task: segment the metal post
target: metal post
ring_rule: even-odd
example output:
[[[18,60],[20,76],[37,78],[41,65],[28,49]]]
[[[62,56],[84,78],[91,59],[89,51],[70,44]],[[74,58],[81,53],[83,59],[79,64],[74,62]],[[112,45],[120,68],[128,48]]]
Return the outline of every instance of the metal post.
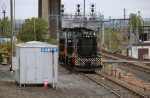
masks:
[[[137,39],[139,39],[139,34],[138,31],[139,33],[138,26],[138,19],[140,12],[141,11],[138,11],[137,20]]]
[[[56,27],[57,39],[58,37],[58,19],[59,15],[57,13],[56,18]]]
[[[10,65],[10,71],[12,71],[12,63],[13,49],[13,4],[12,0],[10,0],[10,9],[11,23],[10,29],[11,35],[11,45],[9,46],[11,46],[10,50],[11,48],[10,55],[10,63],[11,67]]]
[[[109,16],[109,47],[110,51],[112,51],[111,46],[111,16]]]
[[[137,38],[138,40],[138,13],[137,16],[136,27]]]
[[[36,42],[36,37],[35,26],[35,16],[34,19],[34,36]]]
[[[132,14],[131,12],[130,19],[131,19],[130,22],[131,20],[130,25],[130,50],[131,48],[130,52],[131,50],[131,55],[130,55],[132,58]]]
[[[85,16],[85,0],[84,1],[84,21],[83,26],[85,27],[86,26],[85,19],[86,19]]]
[[[16,25],[15,12],[15,0],[14,1],[14,43],[15,41],[14,45],[16,42]],[[14,48],[15,50],[15,45]]]
[[[84,1],[84,19],[85,17],[85,0]]]
[[[101,45],[104,45],[104,22],[102,22],[102,30],[101,28],[102,32],[102,41]],[[102,15],[102,20],[104,20],[104,15]]]
[[[100,31],[100,45],[102,42],[102,34],[101,25],[102,25],[100,21],[99,33]],[[100,14],[100,20],[101,22],[101,17],[102,17]]]
[[[52,51],[52,63],[53,75],[53,87],[54,89],[55,77],[54,73],[55,75],[54,70],[54,51]]]

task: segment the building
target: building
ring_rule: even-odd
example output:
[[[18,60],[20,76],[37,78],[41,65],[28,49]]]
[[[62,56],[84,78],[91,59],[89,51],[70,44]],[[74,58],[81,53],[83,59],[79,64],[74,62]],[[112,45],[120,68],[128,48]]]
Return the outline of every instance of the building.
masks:
[[[150,41],[143,41],[145,42],[137,43],[133,43],[132,46],[132,57],[135,58],[142,60],[148,60],[149,62],[150,58]]]

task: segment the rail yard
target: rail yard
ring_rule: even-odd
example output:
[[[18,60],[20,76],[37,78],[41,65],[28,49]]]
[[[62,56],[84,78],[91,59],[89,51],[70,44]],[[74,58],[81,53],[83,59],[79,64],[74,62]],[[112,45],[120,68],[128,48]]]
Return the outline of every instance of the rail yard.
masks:
[[[10,0],[10,17],[5,17],[6,7],[4,3],[2,6],[4,17],[0,19],[0,98],[74,98],[150,98],[150,22],[149,18],[145,18],[145,15],[149,17],[147,13],[149,5],[146,5],[150,1],[121,1],[117,0],[112,2],[108,1],[102,2],[98,0],[93,3],[89,0],[82,2],[83,0],[76,1],[58,0],[35,0],[38,7],[35,7],[33,12],[35,15],[35,9],[38,10],[38,17],[34,16],[22,20],[15,18],[21,15],[21,17],[28,15],[25,12],[28,8],[23,8],[23,6],[27,6],[27,1],[21,1],[23,5],[20,3],[19,11],[17,5],[15,10],[15,6],[20,1],[17,1],[15,5],[15,0]],[[124,15],[120,16],[121,12],[119,10],[124,6]],[[104,9],[108,9],[109,14],[113,15],[108,17],[108,15]],[[73,12],[72,5],[73,3],[75,12]],[[6,0],[0,0],[0,2],[5,2],[6,4]],[[89,6],[89,12],[87,8],[87,3]],[[17,11],[24,12],[23,15]],[[128,9],[127,5],[131,5]],[[29,8],[30,11],[33,8]],[[137,13],[131,13],[137,11]],[[145,7],[145,9],[140,9]],[[103,5],[107,4],[107,6]]]

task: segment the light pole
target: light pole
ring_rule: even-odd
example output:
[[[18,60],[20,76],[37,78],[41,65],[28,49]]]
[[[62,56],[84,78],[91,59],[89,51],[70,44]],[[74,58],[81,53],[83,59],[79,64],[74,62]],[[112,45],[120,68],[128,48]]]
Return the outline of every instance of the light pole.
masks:
[[[4,39],[4,34],[5,36],[4,32],[5,34],[4,30],[5,32],[5,23],[3,23],[2,28],[2,39],[1,43],[3,43]],[[3,19],[4,18],[3,20],[5,20],[5,15],[6,11],[5,13],[6,7],[4,3],[2,7],[3,12],[2,12],[4,15]]]
[[[10,10],[11,24],[10,28],[11,38],[11,45],[9,46],[11,46],[10,50],[11,48],[10,55],[10,63],[11,67],[10,65],[10,71],[12,71],[12,63],[13,49],[13,4],[12,0],[10,0]]]
[[[5,15],[6,11],[5,13],[6,7],[4,3],[2,7],[3,12],[2,12],[4,15],[4,19],[5,17]]]

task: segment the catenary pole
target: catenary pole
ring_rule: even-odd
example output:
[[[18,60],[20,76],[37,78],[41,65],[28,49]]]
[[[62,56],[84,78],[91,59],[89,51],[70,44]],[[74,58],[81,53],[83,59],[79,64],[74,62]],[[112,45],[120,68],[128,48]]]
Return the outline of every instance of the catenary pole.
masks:
[[[111,46],[111,36],[112,38],[111,29],[111,16],[109,16],[109,47],[110,51],[112,51]]]
[[[131,50],[130,54],[131,58],[132,56],[132,14],[131,12],[130,19],[131,19],[130,26],[130,52]]]

